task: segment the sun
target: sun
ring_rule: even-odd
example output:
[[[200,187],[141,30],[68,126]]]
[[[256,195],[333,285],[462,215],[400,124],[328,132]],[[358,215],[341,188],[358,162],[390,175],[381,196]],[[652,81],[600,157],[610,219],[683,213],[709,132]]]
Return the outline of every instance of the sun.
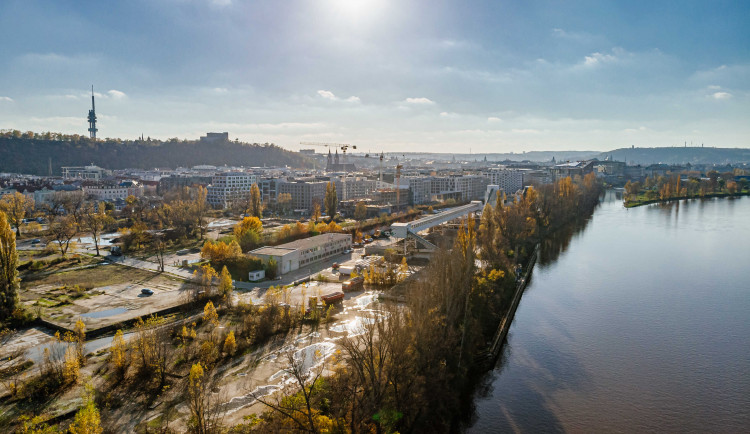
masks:
[[[330,0],[330,11],[335,18],[353,23],[364,21],[378,12],[382,8],[384,1],[382,0]]]

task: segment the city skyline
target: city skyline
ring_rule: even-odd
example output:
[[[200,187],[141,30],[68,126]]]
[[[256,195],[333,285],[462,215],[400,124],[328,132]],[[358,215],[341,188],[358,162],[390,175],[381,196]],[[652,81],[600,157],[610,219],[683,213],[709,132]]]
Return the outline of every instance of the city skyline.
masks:
[[[230,137],[249,142],[272,142],[289,149],[300,149],[299,141],[330,141],[356,144],[377,151],[467,152],[471,148],[474,153],[581,149],[602,151],[631,146],[709,145],[723,147],[747,147],[749,108],[747,79],[750,74],[746,4],[740,2],[640,5],[623,2],[519,3],[400,2],[383,0],[265,2],[167,0],[104,4],[93,2],[9,1],[0,6],[0,35],[9,43],[0,62],[0,128],[85,134],[91,83],[96,90],[99,137],[197,138],[207,131],[229,131]]]

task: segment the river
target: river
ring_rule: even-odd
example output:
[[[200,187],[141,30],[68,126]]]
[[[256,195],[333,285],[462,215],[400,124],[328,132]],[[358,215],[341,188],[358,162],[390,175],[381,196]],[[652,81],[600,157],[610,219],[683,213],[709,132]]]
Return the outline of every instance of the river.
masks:
[[[586,225],[545,246],[518,309],[503,352],[494,370],[487,375],[475,398],[475,413],[469,433],[504,432],[747,432],[750,425],[750,198],[694,200],[626,209],[611,191]]]

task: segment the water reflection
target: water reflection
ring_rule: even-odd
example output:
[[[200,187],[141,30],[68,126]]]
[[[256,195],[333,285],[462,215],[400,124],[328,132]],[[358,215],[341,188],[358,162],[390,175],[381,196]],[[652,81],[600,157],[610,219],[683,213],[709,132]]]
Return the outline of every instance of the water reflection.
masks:
[[[625,209],[614,193],[606,197],[593,219],[578,222],[548,238],[540,252],[540,262],[519,306],[498,366],[477,388],[474,425],[466,430],[472,433],[499,432],[746,432],[750,422],[750,360],[747,356],[750,322],[746,321],[750,306],[750,272],[745,261],[750,230],[745,217],[750,214],[750,198],[693,200]]]

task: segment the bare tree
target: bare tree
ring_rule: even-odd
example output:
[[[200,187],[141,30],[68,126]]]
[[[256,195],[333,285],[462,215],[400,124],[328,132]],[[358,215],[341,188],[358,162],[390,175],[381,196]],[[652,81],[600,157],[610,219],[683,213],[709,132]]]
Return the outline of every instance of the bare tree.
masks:
[[[285,417],[304,432],[318,433],[318,428],[315,423],[314,410],[314,400],[317,394],[316,383],[320,380],[323,370],[323,363],[311,370],[306,370],[303,357],[295,357],[294,351],[287,351],[286,356],[288,367],[283,370],[294,379],[295,392],[300,393],[303,399],[301,403],[297,400],[286,400],[278,394],[274,394],[274,398],[267,399],[259,395],[252,396],[258,401]]]
[[[95,244],[96,254],[98,257],[100,254],[99,245],[101,233],[104,231],[105,227],[113,222],[113,218],[106,213],[104,203],[102,202],[95,207],[92,203],[87,206],[83,215],[83,220],[87,229],[91,232],[93,240]]]

